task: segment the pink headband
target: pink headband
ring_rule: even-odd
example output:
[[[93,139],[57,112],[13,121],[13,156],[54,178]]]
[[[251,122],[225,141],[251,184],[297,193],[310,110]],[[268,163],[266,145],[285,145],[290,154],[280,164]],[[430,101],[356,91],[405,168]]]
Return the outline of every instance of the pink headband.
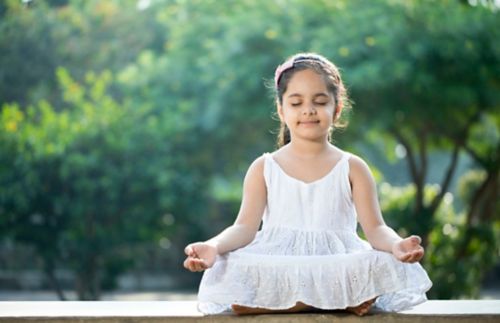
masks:
[[[287,70],[293,68],[295,63],[298,63],[306,61],[313,61],[320,62],[320,60],[316,58],[310,57],[312,58],[300,58],[300,57],[295,59],[291,59],[280,65],[276,68],[274,79],[275,84],[275,88],[278,89],[278,84],[282,74]]]
[[[294,67],[294,61],[295,60],[291,59],[280,65],[276,68],[274,79],[275,83],[275,88],[278,89],[278,84],[281,76],[283,72]]]

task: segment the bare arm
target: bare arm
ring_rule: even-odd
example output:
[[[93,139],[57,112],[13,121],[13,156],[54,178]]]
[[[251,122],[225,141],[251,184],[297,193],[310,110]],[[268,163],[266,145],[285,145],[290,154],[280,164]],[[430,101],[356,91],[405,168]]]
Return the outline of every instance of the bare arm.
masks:
[[[243,187],[243,196],[241,206],[237,217],[234,224],[227,228],[219,234],[205,242],[195,243],[191,244],[186,247],[185,252],[188,256],[183,265],[191,271],[198,271],[203,270],[212,266],[215,260],[216,255],[225,253],[242,247],[248,244],[253,240],[260,225],[262,217],[267,201],[267,191],[263,175],[264,163],[264,157],[258,157],[249,168],[245,177]]]
[[[364,161],[357,157],[353,156],[349,161],[351,170],[349,176],[352,187],[353,199],[358,216],[358,220],[370,244],[376,249],[392,253],[401,261],[410,262],[414,262],[419,260],[423,257],[424,251],[420,245],[421,239],[417,236],[412,236],[403,240],[393,229],[386,225],[381,213],[377,195],[375,182],[371,173],[368,167]]]

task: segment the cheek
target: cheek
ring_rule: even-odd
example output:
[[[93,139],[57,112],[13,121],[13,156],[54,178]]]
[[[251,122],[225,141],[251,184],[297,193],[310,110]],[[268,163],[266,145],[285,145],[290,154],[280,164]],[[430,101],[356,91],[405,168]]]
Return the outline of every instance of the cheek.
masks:
[[[296,118],[299,114],[300,116],[300,109],[294,109],[289,107],[285,107],[280,110],[278,110],[278,113],[280,117],[281,121],[284,121],[291,118]]]
[[[330,107],[324,110],[324,112],[325,116],[332,120],[335,119],[335,109],[334,107]]]

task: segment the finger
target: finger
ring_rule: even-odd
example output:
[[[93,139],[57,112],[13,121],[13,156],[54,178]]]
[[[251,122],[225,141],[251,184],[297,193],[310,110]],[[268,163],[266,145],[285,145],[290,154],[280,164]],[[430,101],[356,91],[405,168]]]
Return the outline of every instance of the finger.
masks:
[[[421,244],[422,239],[421,238],[421,237],[416,235],[412,235],[411,238],[411,242],[414,244]]]
[[[406,261],[407,262],[411,263],[416,262],[418,258],[418,254],[415,252],[411,252],[410,255]]]
[[[413,254],[409,255],[411,256],[404,262],[410,263],[414,263],[416,258],[415,259],[415,255]]]
[[[204,268],[203,264],[203,261],[199,259],[190,257],[187,260],[187,264],[190,270],[193,271],[199,271]]]
[[[422,259],[424,252],[423,254],[423,249],[419,250],[418,250],[414,252],[413,253],[412,258],[412,262],[417,262]]]
[[[408,258],[407,262],[412,263],[417,262],[420,256],[420,252],[421,251],[417,250],[410,253],[410,255],[409,260]]]
[[[416,247],[413,251],[412,249],[412,255],[422,256],[424,252],[424,249],[420,246]]]
[[[191,245],[189,245],[185,247],[184,251],[186,255],[191,256],[193,255],[194,251]]]
[[[188,265],[191,271],[195,272],[198,271],[196,259],[192,258],[189,261]]]
[[[196,270],[201,271],[205,268],[204,267],[203,262],[198,259],[197,259],[195,263],[196,267]]]
[[[189,257],[184,261],[184,267],[189,270],[193,272],[194,271],[195,271],[194,263],[193,262],[193,258]]]
[[[194,260],[193,257],[190,261],[190,264],[189,264],[192,271],[195,271],[193,272],[199,271],[198,268],[197,262],[195,258]]]
[[[201,271],[206,269],[207,267],[205,261],[201,259],[194,259],[194,258],[190,261],[192,261],[193,267],[196,271]]]
[[[407,262],[408,260],[409,258],[410,260],[411,254],[412,253],[406,253],[402,254],[399,258],[399,260],[403,262]]]
[[[205,269],[203,263],[201,262],[196,262],[196,270],[199,271],[203,271]]]
[[[199,256],[196,251],[194,245],[190,245],[188,250],[189,254],[187,255],[194,258],[199,258]]]

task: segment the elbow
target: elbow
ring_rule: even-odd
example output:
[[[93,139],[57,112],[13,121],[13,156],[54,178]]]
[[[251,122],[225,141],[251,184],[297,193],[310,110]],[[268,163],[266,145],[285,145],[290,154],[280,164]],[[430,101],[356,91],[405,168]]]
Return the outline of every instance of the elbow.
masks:
[[[238,229],[242,242],[246,245],[252,242],[256,236],[257,230],[251,226],[244,224],[236,224],[234,225],[238,227]]]
[[[252,242],[255,238],[257,232],[258,231],[251,228],[247,228],[248,231],[247,232],[245,236],[245,240],[246,244],[248,244]]]

